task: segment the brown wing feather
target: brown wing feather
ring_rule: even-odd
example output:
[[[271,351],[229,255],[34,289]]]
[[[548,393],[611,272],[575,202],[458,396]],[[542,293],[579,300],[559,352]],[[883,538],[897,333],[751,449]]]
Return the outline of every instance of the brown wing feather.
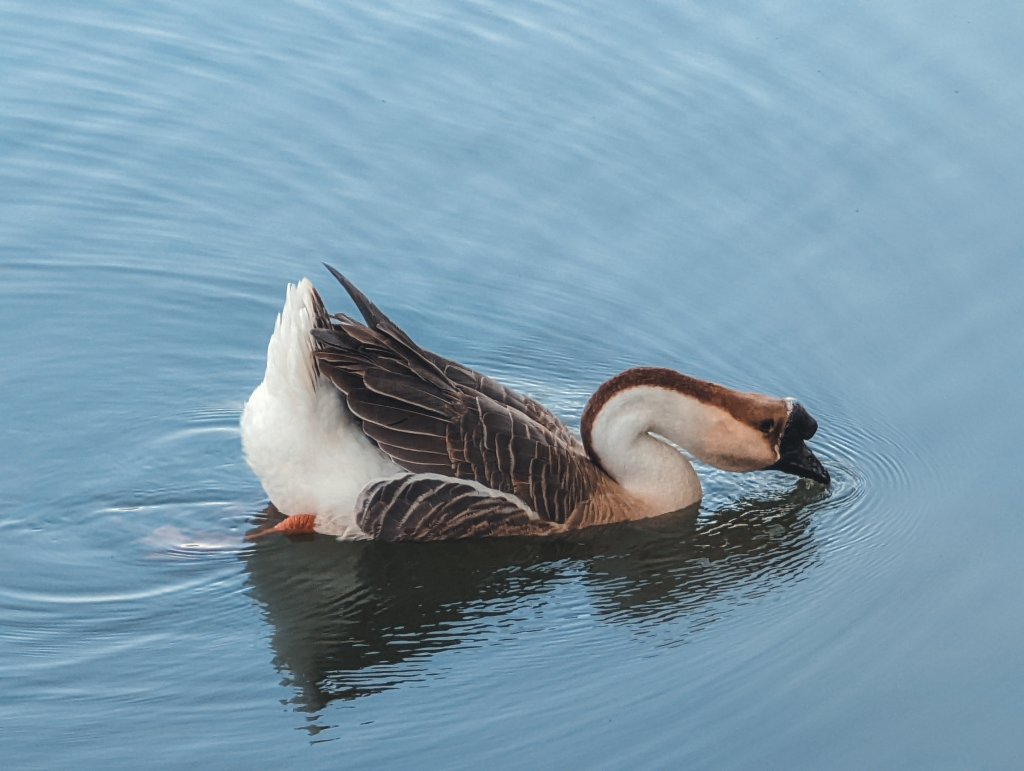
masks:
[[[389,541],[437,541],[497,536],[550,534],[559,531],[558,525],[535,518],[523,502],[482,490],[458,479],[430,474],[407,474],[371,483],[361,494],[356,506],[356,520],[361,529],[374,540]]]
[[[428,351],[423,351],[452,382],[472,392],[480,393],[515,409],[551,431],[554,436],[569,444],[575,444],[576,440],[569,428],[546,408],[531,398],[513,391],[497,381],[456,362],[442,358]]]
[[[332,269],[367,320],[366,327],[343,315],[336,316],[329,328],[312,331],[319,344],[316,356],[320,370],[345,394],[349,408],[368,437],[403,468],[472,480],[498,491],[518,496],[544,519],[561,523],[593,491],[599,472],[591,464],[582,445],[558,419],[539,404],[470,369],[421,349],[345,278]]]

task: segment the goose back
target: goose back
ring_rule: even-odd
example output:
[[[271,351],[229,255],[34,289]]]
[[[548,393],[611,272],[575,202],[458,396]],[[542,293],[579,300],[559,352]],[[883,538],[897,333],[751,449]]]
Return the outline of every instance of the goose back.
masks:
[[[319,369],[345,396],[349,409],[366,437],[404,469],[417,474],[435,474],[469,480],[520,499],[544,521],[563,523],[602,486],[601,473],[591,462],[583,446],[555,416],[538,403],[469,368],[422,349],[347,280],[328,266],[355,302],[365,320],[365,325],[343,314],[334,315],[329,326],[312,331],[318,344],[315,355]]]

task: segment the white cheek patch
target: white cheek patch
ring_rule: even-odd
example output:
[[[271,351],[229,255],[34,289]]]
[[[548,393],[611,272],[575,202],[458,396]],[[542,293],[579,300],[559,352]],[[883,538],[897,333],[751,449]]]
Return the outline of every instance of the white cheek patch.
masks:
[[[604,465],[619,480],[642,474],[644,463],[629,452],[639,434],[653,434],[705,463],[727,471],[744,472],[763,469],[778,461],[778,452],[771,438],[722,407],[709,404],[691,395],[667,388],[639,386],[620,392],[606,402],[594,421],[592,439],[594,449]]]
[[[706,456],[700,459],[724,470],[738,472],[745,472],[763,469],[778,460],[778,452],[766,435],[722,409],[709,407],[708,410],[717,413],[714,419],[708,422],[707,431],[702,443],[706,449]]]

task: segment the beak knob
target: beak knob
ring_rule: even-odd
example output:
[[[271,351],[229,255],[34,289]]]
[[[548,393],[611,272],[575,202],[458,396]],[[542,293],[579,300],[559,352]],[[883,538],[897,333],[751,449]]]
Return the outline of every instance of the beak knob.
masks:
[[[791,431],[795,437],[804,440],[811,439],[815,434],[818,428],[817,422],[799,402],[794,404],[785,433],[787,438]]]
[[[811,479],[827,486],[830,484],[830,475],[819,460],[804,443],[816,433],[818,426],[816,421],[801,404],[794,403],[789,419],[780,442],[780,460],[768,468]]]

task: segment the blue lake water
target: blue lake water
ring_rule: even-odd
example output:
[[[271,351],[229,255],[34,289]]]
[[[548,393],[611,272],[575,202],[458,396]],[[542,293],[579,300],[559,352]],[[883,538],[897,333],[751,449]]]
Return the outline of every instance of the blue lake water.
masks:
[[[1024,525],[1019,500],[1024,302],[1024,11],[1012,2],[883,4],[461,2],[0,3],[0,628],[0,747],[5,767],[372,767],[1021,768]],[[822,424],[815,446],[836,480],[830,492],[777,474],[730,475],[703,468],[706,497],[698,517],[678,515],[557,543],[357,544],[326,539],[243,541],[268,503],[241,456],[236,420],[256,382],[286,282],[309,275],[335,310],[351,310],[319,262],[336,264],[423,346],[473,366],[539,399],[574,426],[596,385],[629,365],[661,365],[743,389],[798,397]]]

